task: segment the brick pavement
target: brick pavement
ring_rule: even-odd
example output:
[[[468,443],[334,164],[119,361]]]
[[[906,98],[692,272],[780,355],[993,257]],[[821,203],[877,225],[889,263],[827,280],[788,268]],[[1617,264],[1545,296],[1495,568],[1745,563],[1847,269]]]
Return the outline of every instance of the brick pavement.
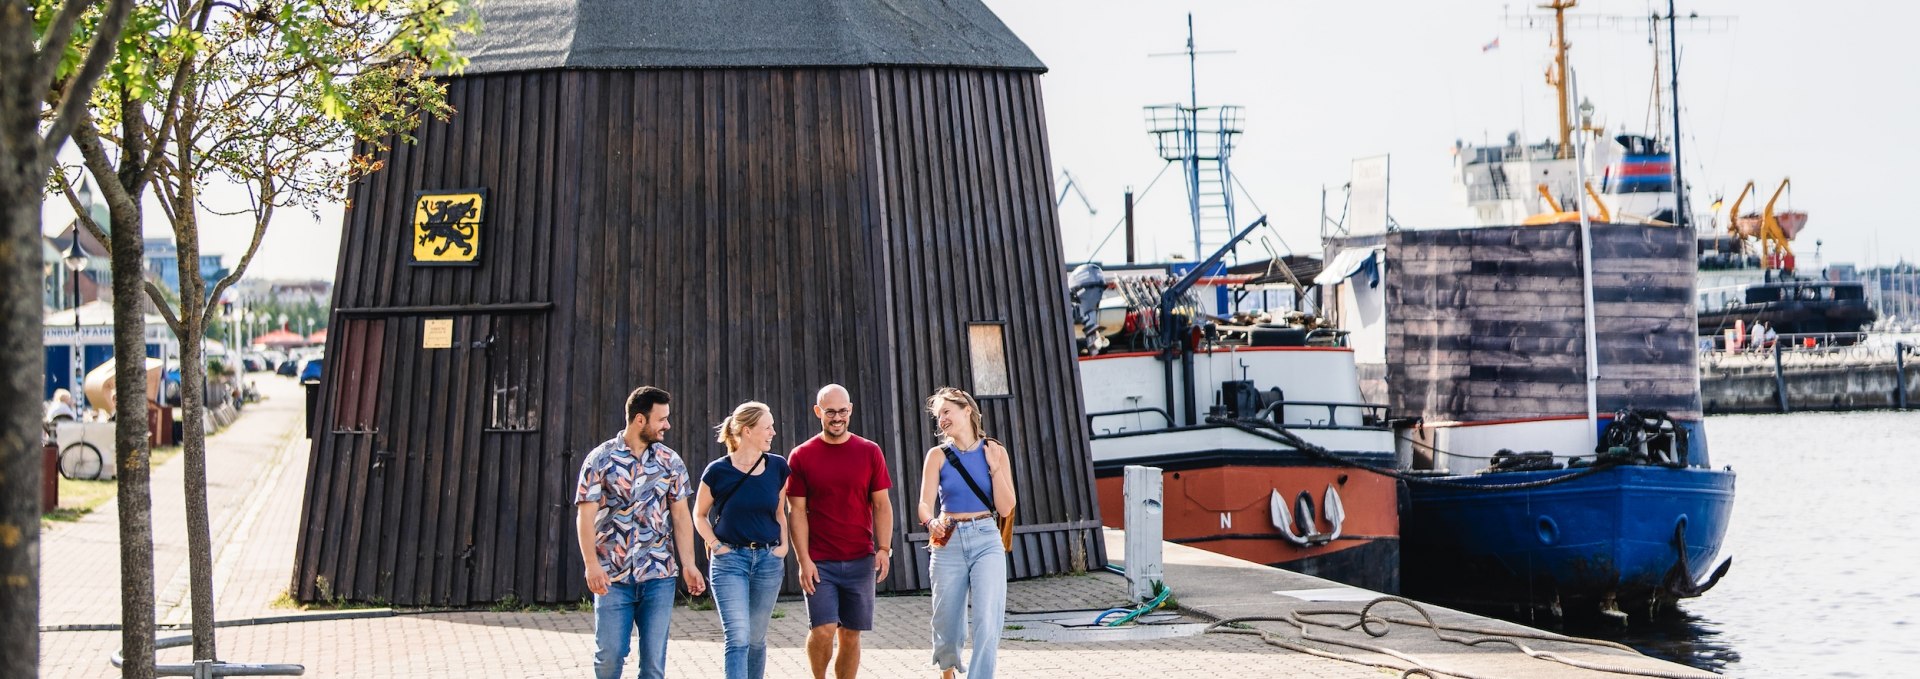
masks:
[[[222,656],[234,662],[295,662],[307,665],[308,677],[575,677],[591,675],[592,616],[582,611],[461,611],[407,614],[367,619],[270,624],[222,628],[218,634]],[[272,606],[290,579],[308,451],[302,441],[290,439],[300,424],[302,400],[297,385],[263,376],[259,385],[273,397],[210,442],[211,501],[215,505],[217,609],[222,620],[302,614]],[[1382,671],[1281,651],[1248,636],[1212,635],[1141,642],[1056,643],[1003,640],[999,659],[1003,676],[1076,678],[1154,676],[1216,679],[1249,672],[1307,677],[1382,677]],[[62,598],[54,616],[43,617],[42,625],[118,622],[117,587],[117,563],[113,515],[111,504],[80,522],[54,531],[46,548],[47,599]],[[885,596],[877,602],[876,631],[866,634],[862,666],[866,677],[928,676],[930,599],[924,596]],[[1124,585],[1117,576],[1100,573],[1011,583],[1008,603],[1014,611],[1102,609],[1124,600]],[[669,677],[721,677],[723,650],[717,612],[675,609]],[[118,632],[43,632],[42,677],[116,677],[107,657],[118,644]],[[769,677],[807,677],[805,605],[797,599],[782,601],[770,630]],[[184,562],[184,530],[157,523],[156,558],[164,575]],[[155,470],[156,519],[166,503],[178,522],[180,466],[176,460]],[[161,651],[161,662],[189,663],[186,649]],[[163,611],[162,620],[185,620],[180,614]]]
[[[221,629],[222,654],[236,662],[303,662],[309,677],[579,677],[591,675],[592,623],[590,612],[462,612],[405,615],[365,620],[279,624]],[[1248,636],[1210,635],[1144,642],[1052,643],[1005,640],[1000,651],[1001,676],[1083,678],[1144,676],[1217,679],[1224,676],[1391,677],[1382,671],[1281,651]],[[864,637],[863,677],[936,676],[927,669],[929,599],[922,596],[882,597],[876,609],[876,630]],[[688,678],[722,677],[722,643],[716,612],[675,609],[668,676]],[[116,633],[74,632],[43,634],[43,677],[102,677],[114,674],[104,656],[117,641]],[[808,677],[804,603],[794,599],[777,605],[784,615],[771,623],[768,677]],[[1108,575],[1084,575],[1013,583],[1009,601],[1017,606],[1031,600],[1059,601],[1065,592],[1094,608],[1124,591],[1119,578]],[[185,650],[162,651],[164,662],[186,662]]]
[[[262,480],[258,473],[296,440],[304,414],[303,389],[289,378],[257,373],[251,377],[267,399],[249,406],[234,424],[208,439],[208,486],[209,512],[217,551],[228,543],[224,538],[239,522],[242,505]],[[117,500],[111,500],[72,524],[55,524],[42,533],[42,625],[118,623],[120,619]],[[154,469],[151,482],[156,590],[160,620],[185,620],[187,581],[184,496],[184,464],[178,456]]]
[[[237,662],[302,663],[310,677],[577,677],[590,675],[592,614],[581,611],[475,611],[400,614],[352,620],[316,620],[222,628],[218,635],[223,658]],[[252,408],[238,423],[210,440],[210,499],[214,509],[217,608],[222,620],[304,614],[272,606],[290,581],[309,447],[297,434],[302,420],[302,393],[292,381],[262,376],[258,381],[271,400]],[[1154,640],[1071,643],[1005,640],[1000,651],[1001,676],[1079,678],[1148,676],[1216,679],[1245,676],[1332,677],[1389,677],[1397,673],[1277,649],[1252,636],[1219,634]],[[49,530],[43,544],[43,625],[118,622],[117,549],[112,503],[79,522]],[[1186,606],[1213,616],[1277,613],[1291,605],[1275,591],[1333,584],[1167,544],[1168,576]],[[877,630],[866,635],[862,677],[936,676],[927,669],[930,601],[926,596],[887,596],[877,602]],[[164,620],[184,621],[184,532],[180,506],[181,465],[177,459],[155,470],[156,559]],[[1102,609],[1124,598],[1121,578],[1100,572],[1010,583],[1010,610]],[[717,613],[681,606],[675,610],[668,677],[721,677],[723,651]],[[118,632],[44,632],[41,640],[43,677],[116,677],[106,658],[118,644]],[[1399,642],[1412,651],[1489,676],[1557,676],[1585,673],[1503,652],[1438,647],[1415,639]],[[788,599],[770,629],[769,677],[809,677],[804,651],[804,603]],[[1632,655],[1580,653],[1611,664],[1628,661],[1654,671],[1684,669]],[[161,651],[162,663],[187,663],[186,649]],[[1112,553],[1120,552],[1117,535],[1108,535]]]

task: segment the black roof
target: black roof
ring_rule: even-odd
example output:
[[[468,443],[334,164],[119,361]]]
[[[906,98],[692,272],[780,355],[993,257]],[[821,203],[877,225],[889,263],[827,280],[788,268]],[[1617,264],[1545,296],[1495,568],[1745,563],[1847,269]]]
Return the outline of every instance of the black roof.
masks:
[[[481,23],[478,34],[463,36],[458,44],[470,62],[465,72],[474,74],[557,69],[836,67],[888,65],[961,67],[1045,71],[1044,63],[978,0],[478,0]]]

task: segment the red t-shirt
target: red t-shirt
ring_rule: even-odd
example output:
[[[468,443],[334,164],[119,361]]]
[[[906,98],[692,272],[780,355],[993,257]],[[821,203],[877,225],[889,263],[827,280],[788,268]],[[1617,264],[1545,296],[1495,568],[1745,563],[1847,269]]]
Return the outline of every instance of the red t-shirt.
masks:
[[[817,435],[792,449],[788,459],[791,472],[787,486],[789,496],[806,498],[809,557],[816,561],[845,561],[863,558],[876,553],[873,531],[871,493],[890,489],[890,479],[882,451],[878,445],[857,435],[849,434],[849,440],[840,444],[830,444]]]

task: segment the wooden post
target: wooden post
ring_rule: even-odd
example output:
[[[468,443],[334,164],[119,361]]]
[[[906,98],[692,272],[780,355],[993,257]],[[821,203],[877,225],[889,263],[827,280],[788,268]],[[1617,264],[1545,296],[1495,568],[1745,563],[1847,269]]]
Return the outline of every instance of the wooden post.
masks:
[[[1904,410],[1908,409],[1906,382],[1906,375],[1904,367],[1904,354],[1906,347],[1904,343],[1895,342],[1896,386],[1896,400],[1897,408]]]
[[[1126,263],[1130,264],[1135,262],[1135,232],[1134,209],[1134,195],[1130,188],[1125,192],[1125,241]]]
[[[1784,413],[1790,412],[1783,370],[1781,345],[1776,341],[1774,348],[1776,388],[1779,404],[1779,412]]]

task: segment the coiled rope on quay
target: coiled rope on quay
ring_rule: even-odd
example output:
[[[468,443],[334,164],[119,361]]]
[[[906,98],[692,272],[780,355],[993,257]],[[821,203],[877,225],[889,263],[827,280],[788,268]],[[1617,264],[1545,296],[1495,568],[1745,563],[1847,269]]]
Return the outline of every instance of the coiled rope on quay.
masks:
[[[1519,640],[1530,640],[1583,645],[1637,653],[1629,647],[1610,641],[1536,633],[1495,631],[1438,624],[1420,603],[1397,596],[1381,596],[1370,601],[1357,612],[1339,609],[1306,609],[1293,611],[1286,617],[1251,616],[1222,619],[1208,626],[1205,632],[1257,635],[1271,645],[1323,658],[1401,671],[1400,677],[1458,677],[1462,679],[1493,679],[1493,676],[1439,666],[1413,655],[1375,644],[1315,635],[1310,628],[1321,627],[1342,631],[1358,629],[1374,638],[1386,637],[1394,624],[1429,628],[1439,640],[1471,647],[1494,643],[1510,645],[1531,658],[1560,663],[1571,667],[1593,671],[1663,679],[1694,679],[1699,673],[1678,673],[1626,668],[1573,659],[1553,652],[1534,649]],[[1299,640],[1346,647],[1396,658],[1411,666],[1407,667],[1313,647],[1281,637],[1263,629],[1231,626],[1254,622],[1289,623],[1299,630]],[[1383,603],[1396,603],[1412,609],[1421,617],[1416,620],[1372,615],[1372,609]],[[1308,618],[1335,615],[1356,616],[1352,622],[1343,624]]]

